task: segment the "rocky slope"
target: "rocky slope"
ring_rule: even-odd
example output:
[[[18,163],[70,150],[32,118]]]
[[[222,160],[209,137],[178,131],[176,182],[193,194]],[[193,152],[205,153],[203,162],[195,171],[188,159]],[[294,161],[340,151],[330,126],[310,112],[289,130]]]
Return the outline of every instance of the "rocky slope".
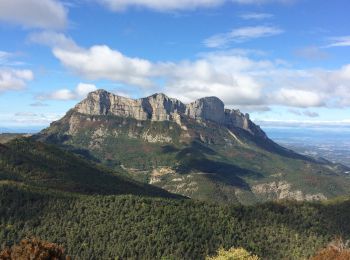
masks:
[[[249,115],[236,110],[225,109],[223,102],[215,97],[207,97],[199,99],[192,103],[186,104],[162,94],[157,94],[141,99],[133,99],[117,96],[104,90],[98,90],[91,93],[71,110],[61,119],[53,123],[34,138],[47,142],[54,143],[113,168],[121,167],[134,178],[163,188],[169,191],[195,198],[236,203],[237,202],[247,203],[275,199],[315,200],[329,198],[350,193],[350,180],[345,167],[303,156],[282,147],[270,140],[262,130],[249,119]]]

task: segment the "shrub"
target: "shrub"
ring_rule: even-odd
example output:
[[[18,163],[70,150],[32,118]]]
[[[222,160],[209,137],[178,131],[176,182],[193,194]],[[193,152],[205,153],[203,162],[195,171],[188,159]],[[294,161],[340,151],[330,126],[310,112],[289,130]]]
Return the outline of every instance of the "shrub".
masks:
[[[257,256],[252,254],[243,248],[235,248],[233,247],[228,250],[221,248],[217,251],[217,255],[212,257],[207,257],[206,260],[257,260],[261,259]]]
[[[350,250],[348,246],[350,241],[344,242],[342,238],[338,238],[333,241],[325,248],[321,250],[314,256],[309,260],[349,260],[350,258]]]
[[[27,238],[22,240],[18,245],[14,245],[10,248],[6,248],[0,252],[0,260],[25,260],[29,259],[44,260],[70,260],[71,258],[65,255],[64,250],[62,247],[56,244],[40,240],[36,238]]]

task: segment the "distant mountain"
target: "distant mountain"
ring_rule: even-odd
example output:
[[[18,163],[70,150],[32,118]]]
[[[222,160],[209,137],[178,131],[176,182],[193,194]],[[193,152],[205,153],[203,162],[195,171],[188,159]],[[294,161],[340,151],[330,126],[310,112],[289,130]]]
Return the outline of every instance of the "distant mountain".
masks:
[[[238,203],[250,203],[274,199],[320,200],[350,193],[350,182],[349,169],[343,166],[301,155],[282,147],[269,139],[263,130],[249,119],[249,115],[236,110],[225,109],[223,101],[215,97],[201,98],[190,104],[186,104],[162,94],[157,94],[136,100],[115,95],[104,90],[93,91],[61,119],[53,123],[46,129],[34,136],[35,139],[56,144],[103,164],[113,169],[124,169],[131,177],[160,187],[172,192],[199,199]]]
[[[32,135],[28,134],[24,134],[10,133],[9,133],[4,133],[0,134],[0,144],[4,144],[8,142],[17,138],[24,137],[28,137]]]
[[[119,170],[118,175],[112,171],[88,161],[80,156],[62,150],[52,145],[36,142],[28,138],[21,138],[10,141],[4,145],[0,144],[0,182],[11,182],[43,188],[49,188],[62,191],[79,193],[84,194],[99,194],[103,195],[124,194],[128,194],[163,197],[168,198],[177,198],[180,197],[169,193],[159,188],[132,180],[122,175],[124,170]]]
[[[30,133],[30,134],[34,133],[38,133],[40,131],[45,127],[42,126],[35,126],[31,127],[10,127],[6,128],[0,127],[0,134],[8,133],[17,134]]]

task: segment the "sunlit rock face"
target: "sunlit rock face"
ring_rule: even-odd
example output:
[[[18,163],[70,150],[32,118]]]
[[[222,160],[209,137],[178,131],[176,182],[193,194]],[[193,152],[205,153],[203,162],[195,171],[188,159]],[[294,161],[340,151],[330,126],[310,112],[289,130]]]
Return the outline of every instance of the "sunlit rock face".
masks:
[[[225,118],[224,109],[224,104],[219,98],[215,97],[206,97],[199,99],[191,103],[186,106],[186,115],[190,117],[195,119],[212,121],[220,124],[224,123],[224,116]]]
[[[173,121],[181,125],[181,117],[186,117],[200,121],[210,121],[225,126],[229,128],[236,127],[243,129],[254,135],[264,136],[266,134],[249,119],[249,114],[244,114],[237,110],[224,109],[224,104],[218,97],[204,97],[186,105],[177,99],[171,98],[161,93],[157,93],[145,98],[133,99],[115,95],[104,90],[98,90],[88,94],[87,98],[77,104],[74,110],[79,113],[93,115],[114,115],[124,117],[133,118],[137,120],[168,121]]]

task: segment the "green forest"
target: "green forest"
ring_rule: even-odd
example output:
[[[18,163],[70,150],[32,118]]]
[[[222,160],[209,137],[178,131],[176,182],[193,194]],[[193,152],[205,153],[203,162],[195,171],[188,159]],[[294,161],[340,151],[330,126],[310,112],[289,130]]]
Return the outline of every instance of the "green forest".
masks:
[[[304,259],[312,255],[336,236],[341,236],[348,240],[350,232],[350,200],[324,203],[273,202],[252,206],[227,206],[182,199],[148,198],[132,195],[81,195],[31,187],[6,181],[2,183],[0,189],[0,239],[2,247],[9,246],[25,237],[34,236],[63,245],[70,256],[79,259],[148,259],[203,259],[208,255],[213,254],[219,248],[242,247],[264,259]]]

